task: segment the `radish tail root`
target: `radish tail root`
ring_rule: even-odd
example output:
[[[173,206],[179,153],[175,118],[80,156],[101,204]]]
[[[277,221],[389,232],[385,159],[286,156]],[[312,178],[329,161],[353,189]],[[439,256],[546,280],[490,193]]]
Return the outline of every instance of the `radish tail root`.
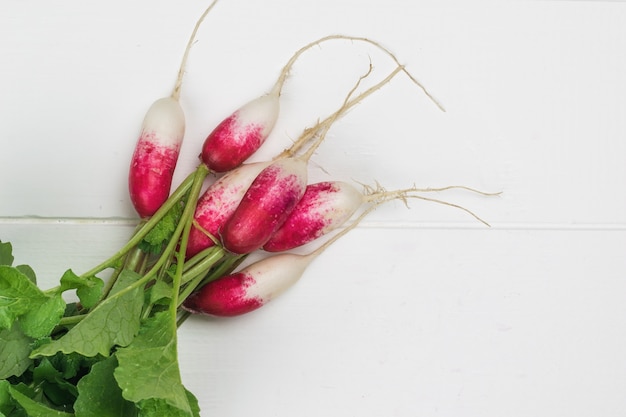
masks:
[[[488,223],[470,210],[462,206],[442,200],[422,196],[416,193],[433,192],[440,192],[455,189],[459,189],[486,196],[499,196],[501,192],[492,193],[486,192],[462,185],[454,185],[438,188],[418,188],[414,186],[409,188],[389,191],[384,188],[377,181],[376,186],[372,186],[360,183],[364,190],[364,200],[368,203],[372,203],[375,207],[389,201],[396,200],[400,200],[409,208],[408,199],[418,199],[445,205],[460,209],[466,212],[482,223],[489,227]]]
[[[372,68],[370,63],[370,68],[367,73],[361,76],[353,88],[349,92],[340,108],[322,121],[318,121],[315,126],[305,129],[298,139],[294,142],[290,148],[286,149],[275,158],[291,157],[295,156],[302,147],[321,134],[326,134],[334,122],[346,113],[353,107],[378,90],[386,84],[400,72],[404,69],[402,66],[398,67],[384,79],[352,99],[350,99],[364,78],[368,76],[371,72]]]
[[[417,80],[400,62],[396,56],[388,49],[378,42],[364,37],[351,36],[347,35],[336,34],[323,37],[304,46],[297,51],[283,68],[276,82],[272,91],[274,93],[280,95],[284,84],[294,64],[301,55],[306,51],[329,40],[344,40],[364,42],[374,46],[389,56],[401,69],[414,84],[420,88],[423,92],[441,111],[445,112],[445,107],[426,89],[424,85]]]
[[[302,158],[308,161],[321,144],[325,139],[328,132],[335,121],[341,117],[350,109],[349,102],[350,99],[363,80],[369,76],[372,73],[373,67],[370,62],[367,72],[361,75],[351,90],[347,94],[341,107],[335,112],[327,118],[328,122],[319,126],[320,128],[316,133],[317,139],[302,156]]]
[[[186,66],[190,50],[195,41],[196,35],[201,25],[205,18],[215,5],[218,0],[213,0],[211,4],[207,7],[196,23],[191,35],[186,46],[178,73],[177,79],[171,96],[174,100],[179,100],[181,90]]]

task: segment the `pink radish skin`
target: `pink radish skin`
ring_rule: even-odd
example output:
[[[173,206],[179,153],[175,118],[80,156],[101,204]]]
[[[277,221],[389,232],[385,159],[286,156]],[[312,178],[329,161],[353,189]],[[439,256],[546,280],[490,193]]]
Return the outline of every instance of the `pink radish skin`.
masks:
[[[220,123],[207,137],[202,147],[201,158],[208,168],[216,172],[226,172],[240,165],[257,150],[266,140],[273,128],[277,120],[279,112],[279,96],[277,90],[269,94],[260,97],[246,104]]]
[[[225,225],[222,234],[222,243],[226,249],[236,254],[246,254],[262,247],[282,224],[304,193],[307,180],[307,160],[300,158],[286,158],[275,161],[261,172],[253,182],[245,194],[237,208]]]
[[[150,107],[144,119],[139,139],[132,157],[129,173],[129,192],[131,200],[138,214],[143,218],[152,216],[169,196],[172,180],[185,130],[185,119],[183,111],[177,100],[171,97],[167,97],[158,100]]]
[[[215,245],[214,240],[204,232],[211,233],[213,238],[219,239],[223,227],[227,220],[232,216],[247,190],[260,172],[272,162],[267,161],[241,165],[237,168],[228,172],[209,187],[198,200],[194,216],[195,221],[204,231],[192,225],[189,236],[186,254],[187,259],[203,250]]]
[[[314,258],[312,255],[279,254],[256,262],[236,273],[222,277],[205,285],[199,290],[188,297],[183,304],[183,308],[192,313],[226,317],[236,316],[248,313],[261,307],[282,293],[299,279]]]
[[[263,247],[264,250],[271,252],[280,252],[301,246],[314,240],[344,224],[366,200],[365,196],[351,185],[341,181],[328,181],[308,185],[303,196],[282,225]]]

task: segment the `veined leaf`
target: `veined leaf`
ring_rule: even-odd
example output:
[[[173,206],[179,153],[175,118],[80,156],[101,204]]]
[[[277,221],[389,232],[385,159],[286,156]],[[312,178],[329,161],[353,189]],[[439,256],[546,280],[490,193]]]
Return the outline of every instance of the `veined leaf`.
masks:
[[[137,407],[133,403],[126,400],[122,397],[122,392],[113,376],[114,369],[117,367],[117,358],[114,355],[93,365],[90,372],[80,380],[77,386],[79,394],[74,406],[75,413],[76,417],[120,417],[118,416],[130,417],[137,416]]]
[[[74,417],[74,414],[67,413],[50,408],[45,405],[34,400],[14,388],[10,386],[9,389],[9,393],[13,398],[26,412],[29,417]]]
[[[76,289],[76,294],[85,308],[89,308],[93,307],[100,297],[104,284],[104,282],[99,278],[94,276],[86,277],[77,276],[72,270],[67,270],[61,278],[60,283],[61,283],[60,292],[63,292],[72,289]]]
[[[176,327],[168,312],[161,312],[156,314],[145,322],[140,332],[129,346],[118,350],[116,354],[119,365],[114,374],[115,378],[122,389],[124,397],[128,400],[139,404],[140,408],[151,409],[161,407],[162,415],[170,415],[190,417],[194,415],[186,390],[182,384],[177,358]],[[180,414],[172,414],[175,410],[179,410]],[[167,413],[163,414],[166,409]]]
[[[45,356],[50,356],[60,351],[66,354],[75,352],[88,357],[92,357],[99,354],[106,357],[110,355],[111,349],[115,346],[127,346],[133,339],[139,330],[140,322],[140,316],[143,304],[143,288],[138,287],[121,291],[109,297],[91,311],[87,316],[60,338],[42,346],[33,351],[30,357]],[[127,270],[127,274],[137,275]]]
[[[65,303],[59,295],[48,296],[44,293],[31,281],[29,277],[16,268],[0,264],[0,329],[10,329],[19,318],[23,332],[34,338],[46,336],[52,330],[64,313]]]
[[[19,265],[15,266],[15,268],[28,277],[33,284],[37,284],[37,280],[36,275],[33,269],[28,265]]]
[[[19,322],[24,332],[30,337],[37,338],[48,336],[59,322],[65,311],[66,304],[60,294],[57,294],[43,299],[37,307],[25,313],[19,318]]]
[[[19,326],[15,325],[10,329],[5,329],[0,331],[0,379],[5,379],[11,376],[20,376],[30,365],[32,361],[29,357],[32,339],[26,336],[21,330]]]

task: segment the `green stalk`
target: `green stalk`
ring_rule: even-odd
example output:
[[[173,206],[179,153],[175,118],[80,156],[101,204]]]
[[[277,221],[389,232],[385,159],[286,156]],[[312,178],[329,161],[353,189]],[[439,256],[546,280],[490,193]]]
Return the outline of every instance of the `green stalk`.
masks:
[[[176,326],[179,327],[188,319],[191,313],[180,308],[185,299],[196,289],[201,287],[209,282],[213,281],[225,275],[232,273],[237,266],[246,259],[247,255],[239,255],[237,256],[226,256],[219,266],[207,276],[199,276],[187,285],[181,293],[178,311],[178,317],[176,322]]]
[[[63,327],[73,325],[78,323],[88,314],[80,314],[82,315],[78,315],[67,317],[62,317],[56,327]]]
[[[209,171],[205,164],[201,164],[195,172],[190,192],[182,215],[176,231],[182,228],[182,236],[180,240],[180,244],[176,256],[177,263],[172,285],[173,291],[170,307],[172,317],[176,318],[176,313],[178,305],[179,293],[181,285],[184,266],[188,239],[190,231],[197,200],[199,196],[205,178]],[[181,236],[177,232],[176,237]],[[172,239],[173,242],[179,239]]]
[[[206,284],[232,272],[245,258],[247,255],[232,255],[228,256],[221,257],[221,262],[216,269],[207,275],[208,270],[202,274],[198,274],[191,279],[181,292],[179,299],[179,303],[178,308],[182,305],[186,298],[197,289],[200,288]]]
[[[211,268],[226,255],[225,251],[222,247],[214,246],[201,261],[197,263],[191,268],[183,272],[181,283],[183,285],[194,279],[196,277],[200,275],[206,275]]]
[[[185,274],[198,264],[204,261],[207,256],[211,256],[214,251],[222,249],[219,246],[215,245],[201,251],[189,259],[186,260],[184,265],[183,274]]]

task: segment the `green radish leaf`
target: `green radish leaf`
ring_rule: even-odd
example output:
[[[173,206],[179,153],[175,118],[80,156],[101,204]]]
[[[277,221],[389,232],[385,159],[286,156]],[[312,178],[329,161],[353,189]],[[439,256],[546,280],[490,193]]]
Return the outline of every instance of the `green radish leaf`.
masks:
[[[27,414],[30,417],[74,417],[74,414],[72,414],[53,409],[29,397],[13,386],[9,386],[8,391],[11,396]]]
[[[138,411],[134,403],[125,400],[122,396],[122,392],[113,376],[114,371],[118,364],[115,355],[112,356],[93,365],[90,372],[79,381],[77,386],[79,395],[74,405],[74,408],[76,417],[132,417],[137,416]]]
[[[65,311],[66,305],[60,294],[51,297],[47,297],[41,302],[37,308],[30,310],[21,316],[19,321],[25,333],[30,337],[37,338],[48,336],[63,316]]]
[[[75,352],[86,357],[92,357],[98,355],[108,357],[114,346],[126,346],[133,340],[139,329],[141,312],[143,305],[143,288],[139,287],[128,287],[110,296],[97,306],[82,320],[60,338],[49,343],[41,346],[32,352],[31,357],[44,356],[50,356],[60,351],[66,354]],[[139,275],[131,271],[123,271],[119,277],[128,280],[126,276],[131,275],[136,282]]]
[[[37,386],[39,391],[43,393],[50,402],[58,406],[64,405],[66,407],[71,408],[78,394],[77,390],[74,384],[65,380],[61,371],[57,370],[51,361],[47,358],[43,358],[33,370],[33,381],[32,385]]]
[[[108,296],[110,298],[119,292],[120,292],[133,284],[139,280],[141,276],[135,272],[130,270],[123,270],[119,275],[116,280]]]
[[[0,416],[14,416],[18,417],[16,413],[14,413],[15,409],[9,390],[11,385],[8,381],[4,380],[0,380]]]
[[[23,274],[15,268],[4,265],[0,265],[0,328],[9,329],[19,316],[25,313],[32,308],[36,308],[40,301],[45,297],[39,289]]]
[[[92,308],[97,303],[100,298],[104,284],[103,280],[95,276],[83,277],[77,275],[70,269],[65,272],[61,278],[60,293],[72,289],[76,289],[76,294],[79,298],[84,308]]]
[[[12,254],[12,246],[10,242],[1,242],[0,240],[0,265],[11,266],[14,260],[14,258]]]
[[[49,296],[42,292],[28,277],[16,268],[0,264],[0,329],[10,329],[15,321],[20,319],[24,333],[32,337],[43,337],[49,333],[61,317],[65,308],[65,304],[59,296]]]
[[[182,416],[188,417],[193,415],[193,408],[190,404],[186,390],[182,384],[177,358],[176,331],[175,321],[171,317],[170,311],[155,314],[143,324],[140,332],[128,347],[120,349],[116,353],[119,365],[114,374],[115,378],[122,389],[124,397],[128,400],[137,403],[142,410],[141,416],[155,415]],[[158,409],[162,414],[150,414]]]
[[[147,296],[148,298],[147,302],[150,304],[157,304],[155,303],[163,304],[168,303],[172,296],[173,289],[171,285],[159,279],[153,286],[149,288]]]
[[[86,357],[76,353],[66,354],[58,353],[48,358],[51,364],[62,374],[62,378],[69,380],[81,373],[82,374],[88,371],[92,365],[103,359],[101,356],[91,357]]]
[[[201,417],[200,414],[201,409],[200,408],[198,400],[193,393],[185,389],[185,390],[190,407],[192,411],[192,416],[195,417]]]
[[[191,412],[182,410],[172,406],[162,399],[150,399],[141,401],[138,405],[141,410],[141,417],[160,417],[164,416],[173,417],[200,417],[200,410],[197,404],[197,399],[195,402],[191,410]],[[195,397],[191,396],[190,401],[195,399]]]
[[[170,241],[181,217],[184,207],[183,201],[173,206],[165,215],[148,233],[138,245],[141,250],[147,253],[153,253],[155,254],[160,252],[164,244]]]
[[[10,329],[5,329],[0,331],[0,379],[5,379],[14,376],[20,376],[31,365],[32,361],[29,357],[32,339],[25,335],[21,330],[19,326],[15,325]]]
[[[33,284],[37,283],[36,275],[33,269],[28,265],[17,265],[15,268],[19,270],[20,272],[28,277]]]

